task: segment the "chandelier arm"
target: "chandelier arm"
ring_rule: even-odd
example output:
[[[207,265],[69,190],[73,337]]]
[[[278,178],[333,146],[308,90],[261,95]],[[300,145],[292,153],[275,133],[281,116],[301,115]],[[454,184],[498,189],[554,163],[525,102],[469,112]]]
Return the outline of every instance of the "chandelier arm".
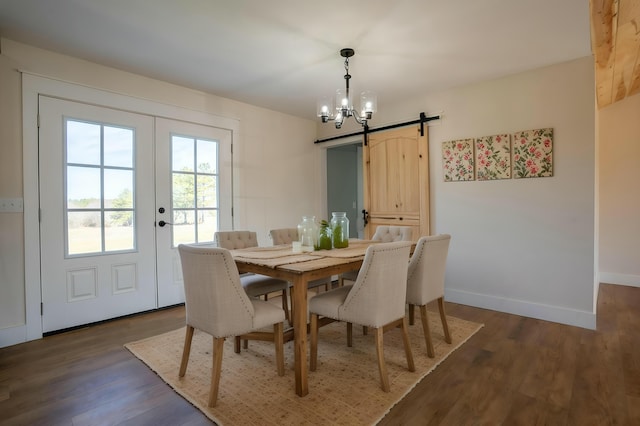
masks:
[[[364,125],[367,123],[367,119],[365,116],[361,117],[355,109],[352,109],[351,112],[352,115],[358,124]]]

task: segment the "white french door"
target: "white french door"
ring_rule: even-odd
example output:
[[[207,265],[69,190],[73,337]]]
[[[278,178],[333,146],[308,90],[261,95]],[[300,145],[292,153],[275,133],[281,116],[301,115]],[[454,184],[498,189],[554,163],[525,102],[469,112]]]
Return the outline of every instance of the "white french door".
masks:
[[[41,215],[40,227],[42,311],[43,333],[184,302],[182,275],[176,248],[179,243],[211,243],[216,229],[231,229],[231,131],[48,97],[39,96],[39,187]]]
[[[178,244],[211,244],[214,240],[214,233],[219,229],[232,229],[231,207],[232,203],[231,186],[231,130],[223,129],[174,120],[156,118],[156,198],[158,297],[158,306],[162,307],[184,302],[184,296],[181,267],[177,248]]]
[[[153,117],[41,96],[39,102],[40,113],[39,162],[41,222],[40,226],[41,254],[42,320],[44,333],[155,308],[156,304],[153,154]]]

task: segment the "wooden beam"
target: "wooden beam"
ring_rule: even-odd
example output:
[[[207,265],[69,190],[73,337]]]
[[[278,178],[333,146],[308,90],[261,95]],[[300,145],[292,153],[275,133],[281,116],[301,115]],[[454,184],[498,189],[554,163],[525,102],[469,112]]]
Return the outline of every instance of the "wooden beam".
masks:
[[[640,0],[590,0],[592,52],[594,56],[596,80],[596,93],[599,109],[612,103],[623,99],[628,96],[640,93]]]
[[[613,81],[615,50],[615,36],[617,29],[617,18],[618,0],[590,0],[591,27],[591,39],[592,49],[595,60],[596,86],[596,92],[598,104],[600,108],[610,104],[613,98]]]
[[[629,96],[640,93],[640,0],[623,0],[620,5],[619,14],[619,22],[623,25],[628,26],[628,31],[631,35],[636,43],[629,46],[629,79],[627,94]]]
[[[615,49],[613,83],[613,87],[615,91],[613,102],[619,101],[626,97],[629,93],[632,81],[632,76],[637,63],[638,53],[638,46],[640,46],[640,30],[635,20],[627,14],[631,12],[628,7],[624,10],[628,13],[623,15],[620,8],[618,15],[618,25],[614,43]]]

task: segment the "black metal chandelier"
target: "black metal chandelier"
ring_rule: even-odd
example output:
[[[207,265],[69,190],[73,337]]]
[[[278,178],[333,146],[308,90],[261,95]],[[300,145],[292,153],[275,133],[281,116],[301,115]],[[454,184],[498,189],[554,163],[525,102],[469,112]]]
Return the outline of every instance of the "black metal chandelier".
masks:
[[[340,52],[341,57],[345,58],[344,64],[345,70],[345,89],[339,89],[336,91],[335,104],[331,98],[323,98],[318,101],[318,115],[324,124],[329,121],[334,121],[336,129],[340,129],[345,119],[349,117],[353,116],[356,121],[364,127],[367,125],[367,120],[372,119],[372,114],[376,111],[377,103],[377,98],[375,93],[367,91],[362,92],[360,96],[360,113],[353,106],[349,86],[351,76],[349,73],[349,58],[355,55],[354,49],[350,48],[342,48]]]

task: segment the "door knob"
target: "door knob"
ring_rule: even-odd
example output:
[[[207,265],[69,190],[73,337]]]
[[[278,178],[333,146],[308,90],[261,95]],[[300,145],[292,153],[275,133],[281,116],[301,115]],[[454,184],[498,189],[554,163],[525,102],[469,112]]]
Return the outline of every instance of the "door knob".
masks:
[[[160,227],[164,227],[166,225],[172,225],[172,223],[167,222],[163,220],[160,220],[158,223],[158,224]]]

